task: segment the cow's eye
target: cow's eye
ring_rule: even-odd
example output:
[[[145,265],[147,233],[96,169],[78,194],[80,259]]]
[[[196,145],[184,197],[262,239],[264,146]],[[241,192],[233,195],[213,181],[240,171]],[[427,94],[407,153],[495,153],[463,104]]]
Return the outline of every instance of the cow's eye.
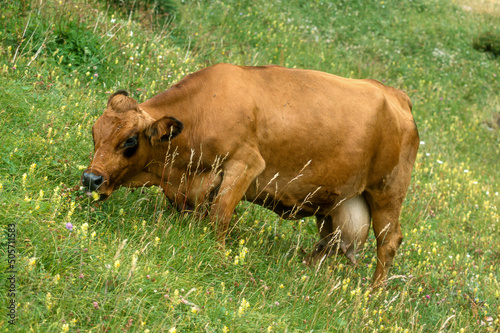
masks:
[[[123,146],[127,148],[130,147],[134,147],[136,146],[138,142],[136,137],[131,137],[129,138],[125,141]]]
[[[123,144],[124,150],[123,152],[125,157],[129,158],[133,156],[137,150],[138,146],[138,142],[137,137],[129,137]]]

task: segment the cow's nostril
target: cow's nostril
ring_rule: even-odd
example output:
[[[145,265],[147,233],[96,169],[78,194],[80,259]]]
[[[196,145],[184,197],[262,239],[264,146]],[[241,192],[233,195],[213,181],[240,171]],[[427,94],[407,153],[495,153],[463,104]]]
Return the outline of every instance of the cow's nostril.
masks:
[[[96,191],[103,182],[103,176],[100,176],[95,174],[91,172],[87,173],[88,172],[84,172],[82,176],[82,185],[85,189],[86,190],[92,191]]]
[[[98,187],[102,184],[103,180],[103,177],[101,176],[99,176],[94,179],[94,184]]]

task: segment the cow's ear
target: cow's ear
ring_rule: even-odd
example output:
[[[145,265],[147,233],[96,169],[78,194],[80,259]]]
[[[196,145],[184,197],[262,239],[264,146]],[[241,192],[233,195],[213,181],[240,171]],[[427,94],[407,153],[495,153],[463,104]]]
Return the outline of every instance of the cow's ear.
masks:
[[[119,90],[110,96],[108,100],[107,107],[118,113],[120,113],[132,110],[138,111],[139,110],[137,101],[130,97],[127,91],[123,90]]]
[[[164,117],[153,122],[146,130],[146,135],[149,137],[152,144],[159,142],[165,142],[170,140],[174,138],[179,135],[182,131],[184,126],[182,122],[177,119],[173,117]]]

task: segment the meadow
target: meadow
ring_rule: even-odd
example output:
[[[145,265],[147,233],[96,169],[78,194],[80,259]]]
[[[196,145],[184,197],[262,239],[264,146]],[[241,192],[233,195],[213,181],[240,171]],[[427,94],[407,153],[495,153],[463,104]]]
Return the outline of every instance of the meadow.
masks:
[[[0,2],[0,258],[0,332],[496,332],[500,331],[500,58],[472,48],[472,40],[482,32],[500,33],[500,4],[489,0],[490,7],[477,5],[482,1],[421,0],[395,1],[339,1],[196,0],[158,1],[165,4],[164,12],[154,11],[151,1],[137,1],[146,5],[123,9],[116,2],[90,0],[9,0]],[[413,111],[422,141],[401,219],[404,238],[385,288],[370,289],[376,258],[373,231],[354,268],[344,256],[331,257],[318,267],[308,267],[302,262],[318,238],[314,218],[290,222],[260,207],[242,202],[236,210],[225,254],[218,254],[213,230],[204,219],[176,212],[157,188],[119,189],[107,201],[99,203],[81,193],[79,180],[93,153],[91,126],[105,108],[109,93],[125,88],[140,102],[170,87],[189,73],[218,62],[246,65],[276,64],[290,67],[314,69],[352,78],[372,78],[405,91],[413,101]]]

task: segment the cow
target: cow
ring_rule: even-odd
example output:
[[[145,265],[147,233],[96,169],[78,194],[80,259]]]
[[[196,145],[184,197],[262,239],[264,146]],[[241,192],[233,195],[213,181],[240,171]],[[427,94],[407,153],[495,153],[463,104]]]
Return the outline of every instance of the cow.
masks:
[[[110,96],[105,111],[93,124],[94,157],[80,179],[87,192],[96,192],[103,201],[118,187],[160,186],[169,201],[181,209],[188,210],[207,205],[210,222],[214,225],[219,246],[223,249],[234,209],[242,199],[266,207],[287,219],[298,219],[310,216],[316,217],[320,240],[309,258],[314,261],[334,252],[335,243],[349,257],[353,258],[353,243],[362,244],[366,239],[371,219],[377,246],[377,264],[373,280],[375,286],[386,281],[387,272],[402,241],[400,214],[409,184],[419,144],[419,137],[409,97],[403,92],[371,79],[349,79],[318,71],[269,66],[249,67],[226,64],[217,64],[190,74],[167,90],[140,104],[121,89]],[[340,243],[333,241],[336,228],[346,232]],[[352,226],[343,227],[345,221]]]

